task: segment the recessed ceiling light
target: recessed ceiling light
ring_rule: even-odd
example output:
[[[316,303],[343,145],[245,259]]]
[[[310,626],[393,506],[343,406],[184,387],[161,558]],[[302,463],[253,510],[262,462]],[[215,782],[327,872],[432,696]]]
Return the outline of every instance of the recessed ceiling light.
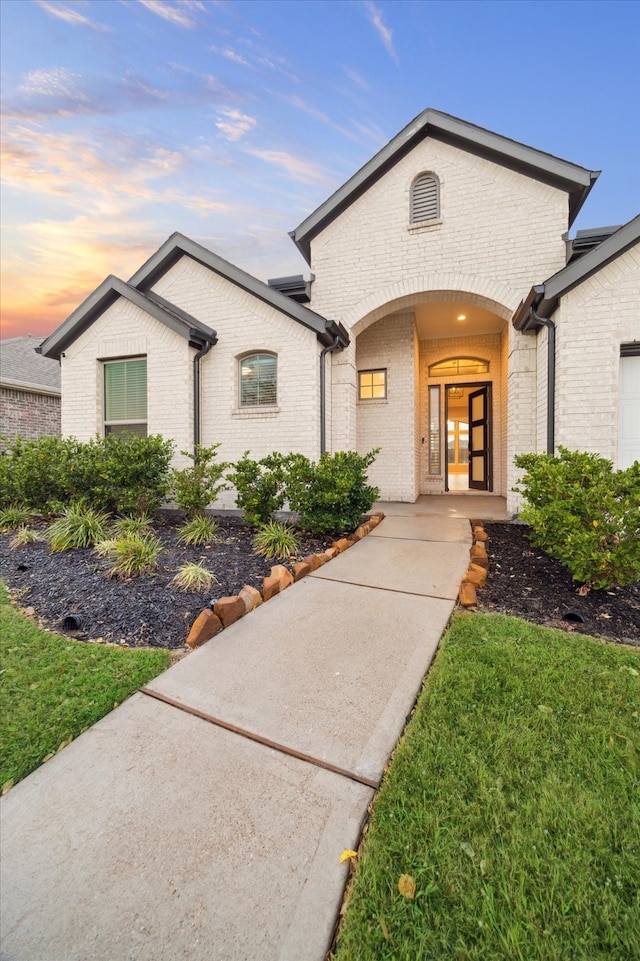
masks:
[[[466,320],[466,315],[462,314],[459,314],[457,318],[458,321],[462,321]]]

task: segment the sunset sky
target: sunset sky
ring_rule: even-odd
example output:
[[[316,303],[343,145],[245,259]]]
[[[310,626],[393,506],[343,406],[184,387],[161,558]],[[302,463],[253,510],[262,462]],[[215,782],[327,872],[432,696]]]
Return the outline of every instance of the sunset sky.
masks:
[[[2,337],[49,334],[110,272],[126,280],[174,229],[184,233],[262,279],[309,271],[287,234],[416,115],[428,105],[602,173],[575,227],[622,224],[640,211],[640,4],[631,1],[473,2],[403,0],[2,0]]]

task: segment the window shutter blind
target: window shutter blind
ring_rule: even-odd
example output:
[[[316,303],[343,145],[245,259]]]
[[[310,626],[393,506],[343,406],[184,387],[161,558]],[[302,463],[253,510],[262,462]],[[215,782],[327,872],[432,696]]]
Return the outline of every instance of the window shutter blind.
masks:
[[[436,179],[430,175],[422,175],[413,183],[411,203],[411,222],[417,222],[432,219],[436,219],[439,215],[439,185]]]
[[[105,421],[147,420],[147,365],[146,358],[105,364],[104,370],[105,382]]]
[[[277,399],[277,358],[272,355],[261,354],[251,356],[242,360],[240,367],[241,374],[240,395],[240,402],[242,406],[275,406]]]

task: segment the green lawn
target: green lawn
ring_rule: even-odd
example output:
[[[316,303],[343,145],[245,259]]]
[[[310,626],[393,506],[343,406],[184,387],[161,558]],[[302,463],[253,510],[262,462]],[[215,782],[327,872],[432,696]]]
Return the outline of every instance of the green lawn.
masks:
[[[34,622],[10,606],[6,588],[0,582],[0,785],[7,789],[37,767],[52,754],[106,714],[146,682],[169,666],[170,656],[166,651],[132,650],[79,642],[40,630]]]
[[[618,961],[640,959],[640,658],[637,652],[496,615],[464,614],[454,617],[376,802],[356,870],[334,956],[339,961]],[[415,897],[402,896],[397,885],[402,874],[415,880]]]

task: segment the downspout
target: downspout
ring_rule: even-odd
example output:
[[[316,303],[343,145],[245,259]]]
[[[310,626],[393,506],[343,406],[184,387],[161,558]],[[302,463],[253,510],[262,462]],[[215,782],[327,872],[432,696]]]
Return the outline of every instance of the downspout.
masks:
[[[325,386],[326,379],[325,366],[325,358],[328,353],[331,353],[337,349],[342,349],[340,342],[340,336],[336,335],[333,342],[322,350],[320,356],[320,452],[322,456],[326,451],[326,409]]]
[[[529,317],[537,323],[547,328],[548,332],[547,355],[547,453],[553,455],[555,451],[555,387],[556,365],[556,326],[552,320],[538,315],[533,307],[529,307]]]
[[[194,431],[194,455],[200,442],[200,360],[210,351],[212,347],[217,341],[216,339],[211,339],[206,341],[194,357],[193,363],[194,413],[194,421],[193,425]]]

